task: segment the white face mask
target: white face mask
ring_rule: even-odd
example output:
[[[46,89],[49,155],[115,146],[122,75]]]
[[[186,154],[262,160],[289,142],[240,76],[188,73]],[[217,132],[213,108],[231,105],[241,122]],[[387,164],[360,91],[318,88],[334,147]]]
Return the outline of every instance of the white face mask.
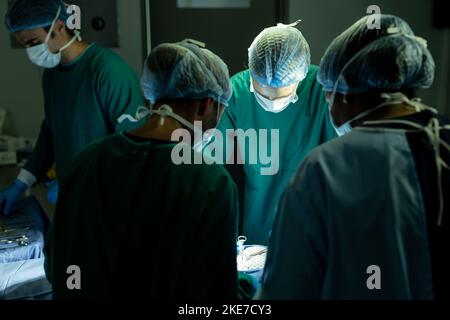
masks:
[[[297,102],[299,98],[295,90],[294,93],[287,97],[280,98],[273,100],[268,99],[257,92],[254,88],[252,78],[250,81],[250,92],[254,93],[256,99],[260,106],[265,110],[269,112],[275,113],[279,113],[285,110],[289,105]]]
[[[57,20],[61,11],[61,7],[60,7],[48,33],[45,42],[39,45],[34,46],[26,49],[29,58],[31,62],[40,67],[47,68],[53,68],[60,64],[61,60],[61,52],[66,49],[71,45],[77,40],[81,40],[78,32],[76,31],[74,36],[71,41],[61,48],[58,53],[55,54],[50,51],[48,46],[48,42],[55,26]]]

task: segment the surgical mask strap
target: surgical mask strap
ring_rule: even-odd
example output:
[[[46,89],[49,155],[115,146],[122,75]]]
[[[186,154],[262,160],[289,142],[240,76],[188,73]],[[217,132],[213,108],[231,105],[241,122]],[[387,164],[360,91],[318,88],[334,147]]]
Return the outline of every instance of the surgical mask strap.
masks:
[[[139,106],[134,117],[128,114],[125,114],[119,117],[117,121],[120,124],[126,120],[128,120],[131,122],[137,122],[149,115],[159,115],[161,119],[160,120],[160,126],[164,125],[166,116],[173,118],[188,128],[194,131],[200,132],[204,132],[198,128],[194,125],[180,116],[174,113],[172,108],[167,105],[163,105],[157,110],[150,110],[143,106]],[[217,112],[219,113],[219,107]]]
[[[440,130],[450,130],[450,125],[440,126],[439,120],[436,118],[432,118],[427,126],[423,126],[413,122],[404,120],[391,120],[369,121],[364,123],[368,125],[393,124],[400,124],[409,126],[419,130],[425,132],[430,142],[433,147],[435,154],[435,158],[437,173],[437,179],[438,197],[439,195],[438,204],[438,217],[437,226],[441,227],[442,225],[444,205],[444,200],[442,184],[442,174],[443,168],[449,170],[450,166],[449,164],[445,163],[441,157],[440,148],[443,147],[450,153],[450,146],[446,142],[441,139],[440,134]]]
[[[56,16],[52,22],[51,26],[48,33],[46,37],[45,43],[47,43],[48,42],[50,38],[56,23],[58,19],[61,12],[61,6],[59,6]]]
[[[401,101],[395,100],[390,100],[392,101],[387,101],[383,103],[372,109],[366,111],[358,115],[346,123],[352,124],[351,123],[364,118],[370,114],[378,110],[387,106],[393,105],[398,103]]]
[[[59,52],[61,52],[63,51],[69,47],[76,41],[80,41],[82,40],[80,35],[79,31],[75,31],[75,34],[73,38],[65,45],[61,48],[60,47]]]
[[[396,102],[400,103],[404,103],[413,107],[416,109],[416,112],[420,112],[425,110],[429,110],[438,115],[438,111],[436,109],[426,106],[425,105],[421,103],[421,99],[419,98],[409,99],[407,96],[400,92],[395,92],[397,93],[384,93],[382,94],[382,98],[386,99],[389,101],[396,100]]]
[[[199,131],[203,133],[202,130],[199,129],[190,122],[173,112],[172,108],[171,107],[167,105],[162,105],[158,110],[154,110],[150,111],[150,115],[158,115],[161,117],[160,122],[161,125],[164,125],[166,117],[170,117],[176,120],[188,128],[195,132],[195,131]]]
[[[120,124],[124,122],[126,120],[128,120],[133,123],[138,122],[142,119],[150,114],[150,109],[149,111],[147,107],[141,106],[139,108],[138,106],[136,113],[134,117],[128,114],[124,114],[118,118],[117,122]]]
[[[161,122],[160,120],[161,125],[164,125],[165,119],[166,117],[170,117],[176,120],[180,123],[194,132],[194,136],[196,134],[201,137],[201,139],[193,144],[193,150],[194,150],[200,153],[203,148],[204,144],[203,137],[203,132],[204,131],[199,128],[198,128],[193,124],[175,113],[173,111],[171,107],[167,105],[162,105],[159,109],[154,111],[150,111],[150,114],[153,115],[155,114],[160,116],[161,118]]]
[[[61,10],[61,6],[59,6],[56,16],[52,22],[51,26],[45,40],[45,43],[48,43],[57,21],[60,15],[62,8]],[[75,33],[75,36],[65,45],[63,47],[59,49],[59,52],[61,52],[68,48],[71,45],[77,40],[80,41],[82,40],[80,33],[77,29],[74,33]]]
[[[367,110],[359,114],[353,118],[347,121],[346,124],[351,124],[356,121],[364,118],[370,114],[378,110],[387,106],[397,104],[403,102],[403,100],[396,96],[390,96],[382,94],[382,97],[388,99],[385,102],[369,110]]]
[[[247,242],[247,237],[243,236],[239,236],[238,239],[237,244],[237,248],[238,254],[242,253],[245,247],[245,242]]]
[[[399,93],[384,93],[380,96],[386,100],[385,102],[372,109],[366,111],[356,116],[350,120],[345,123],[352,125],[351,124],[356,121],[364,118],[370,114],[384,107],[401,103],[405,103],[415,108],[417,113],[424,110],[424,109],[428,109],[436,113],[438,112],[435,109],[425,106],[420,103],[421,100],[418,98],[411,100],[402,93],[398,92]]]
[[[216,118],[217,124],[219,124],[224,112],[225,112],[224,108],[222,114],[221,111],[221,103],[219,102],[217,102],[217,114]]]

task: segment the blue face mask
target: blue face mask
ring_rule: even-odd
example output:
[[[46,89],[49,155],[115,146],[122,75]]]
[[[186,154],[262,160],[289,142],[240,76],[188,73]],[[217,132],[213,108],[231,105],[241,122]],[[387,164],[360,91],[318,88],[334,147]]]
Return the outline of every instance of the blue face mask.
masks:
[[[352,130],[351,121],[349,121],[340,126],[338,126],[336,125],[330,111],[330,117],[332,125],[334,128],[336,132],[339,137],[343,136],[351,132]]]
[[[335,122],[331,113],[331,108],[334,102],[335,93],[333,93],[331,99],[327,101],[329,105],[329,114],[331,122],[332,125],[336,132],[339,137],[343,136],[351,132],[352,131],[352,127],[351,124],[355,119],[350,120],[340,126],[337,126]]]
[[[349,120],[340,126],[337,126],[334,121],[330,111],[330,116],[331,122],[336,132],[339,137],[343,136],[351,132],[353,128],[351,124],[356,121],[364,118],[375,111],[384,107],[401,103],[405,103],[410,105],[416,108],[417,112],[423,111],[423,106],[417,101],[413,100],[409,100],[404,94],[400,93],[396,93],[390,94],[384,93],[380,96],[387,101],[379,105],[360,114]],[[333,99],[329,102],[333,104]],[[330,110],[332,105],[330,103]]]

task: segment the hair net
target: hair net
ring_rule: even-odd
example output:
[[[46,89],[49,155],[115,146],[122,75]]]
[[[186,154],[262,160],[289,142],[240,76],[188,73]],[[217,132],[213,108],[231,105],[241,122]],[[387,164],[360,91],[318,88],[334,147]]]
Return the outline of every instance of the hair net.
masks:
[[[29,30],[47,27],[51,25],[56,16],[59,7],[61,7],[61,12],[58,18],[66,23],[68,16],[66,6],[61,0],[16,0],[11,3],[5,18],[6,28],[12,33],[24,30]]]
[[[231,82],[227,65],[216,55],[210,51],[197,45],[194,40],[185,40],[181,42],[173,44],[161,44],[152,51],[145,64],[142,79],[142,85],[145,96],[152,104],[162,98],[173,98],[196,99],[211,98],[226,106],[232,94]]]
[[[275,27],[268,28],[258,35],[249,49],[249,66],[252,77],[254,79],[263,85],[275,88],[285,87],[299,82],[305,78],[308,72],[311,62],[310,48],[306,40],[298,29],[294,28],[298,22],[290,25],[279,24]]]
[[[381,15],[381,29],[368,29],[368,16],[361,19],[334,40],[326,52],[321,62],[320,70],[317,77],[319,82],[323,85],[325,91],[333,91],[345,94],[355,94],[373,91],[400,91],[404,89],[417,89],[430,87],[434,79],[435,69],[434,61],[429,51],[425,40],[415,36],[409,25],[403,20],[398,17],[390,15]]]

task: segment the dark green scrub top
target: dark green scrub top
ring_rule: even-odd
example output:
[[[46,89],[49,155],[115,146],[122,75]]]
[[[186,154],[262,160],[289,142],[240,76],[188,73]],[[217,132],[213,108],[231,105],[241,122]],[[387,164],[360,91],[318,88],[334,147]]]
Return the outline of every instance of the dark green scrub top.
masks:
[[[236,185],[222,165],[174,165],[170,156],[174,145],[154,141],[137,142],[120,133],[100,140],[89,146],[70,162],[60,180],[61,188],[54,219],[47,238],[46,249],[46,273],[53,286],[55,299],[102,298],[133,298],[188,301],[195,300],[220,300],[235,299],[237,294],[236,247],[238,206]],[[68,290],[66,284],[68,276],[66,270],[69,265],[80,266],[82,290]]]
[[[45,70],[43,80],[45,119],[42,124],[40,134],[35,148],[25,168],[39,179],[44,177],[47,172],[56,161],[57,175],[60,175],[68,161],[85,146],[97,139],[112,133],[133,128],[139,125],[126,121],[119,125],[117,119],[125,113],[135,115],[137,108],[144,105],[144,100],[139,81],[133,69],[113,51],[92,43],[76,60],[67,65],[60,65],[54,68]]]

